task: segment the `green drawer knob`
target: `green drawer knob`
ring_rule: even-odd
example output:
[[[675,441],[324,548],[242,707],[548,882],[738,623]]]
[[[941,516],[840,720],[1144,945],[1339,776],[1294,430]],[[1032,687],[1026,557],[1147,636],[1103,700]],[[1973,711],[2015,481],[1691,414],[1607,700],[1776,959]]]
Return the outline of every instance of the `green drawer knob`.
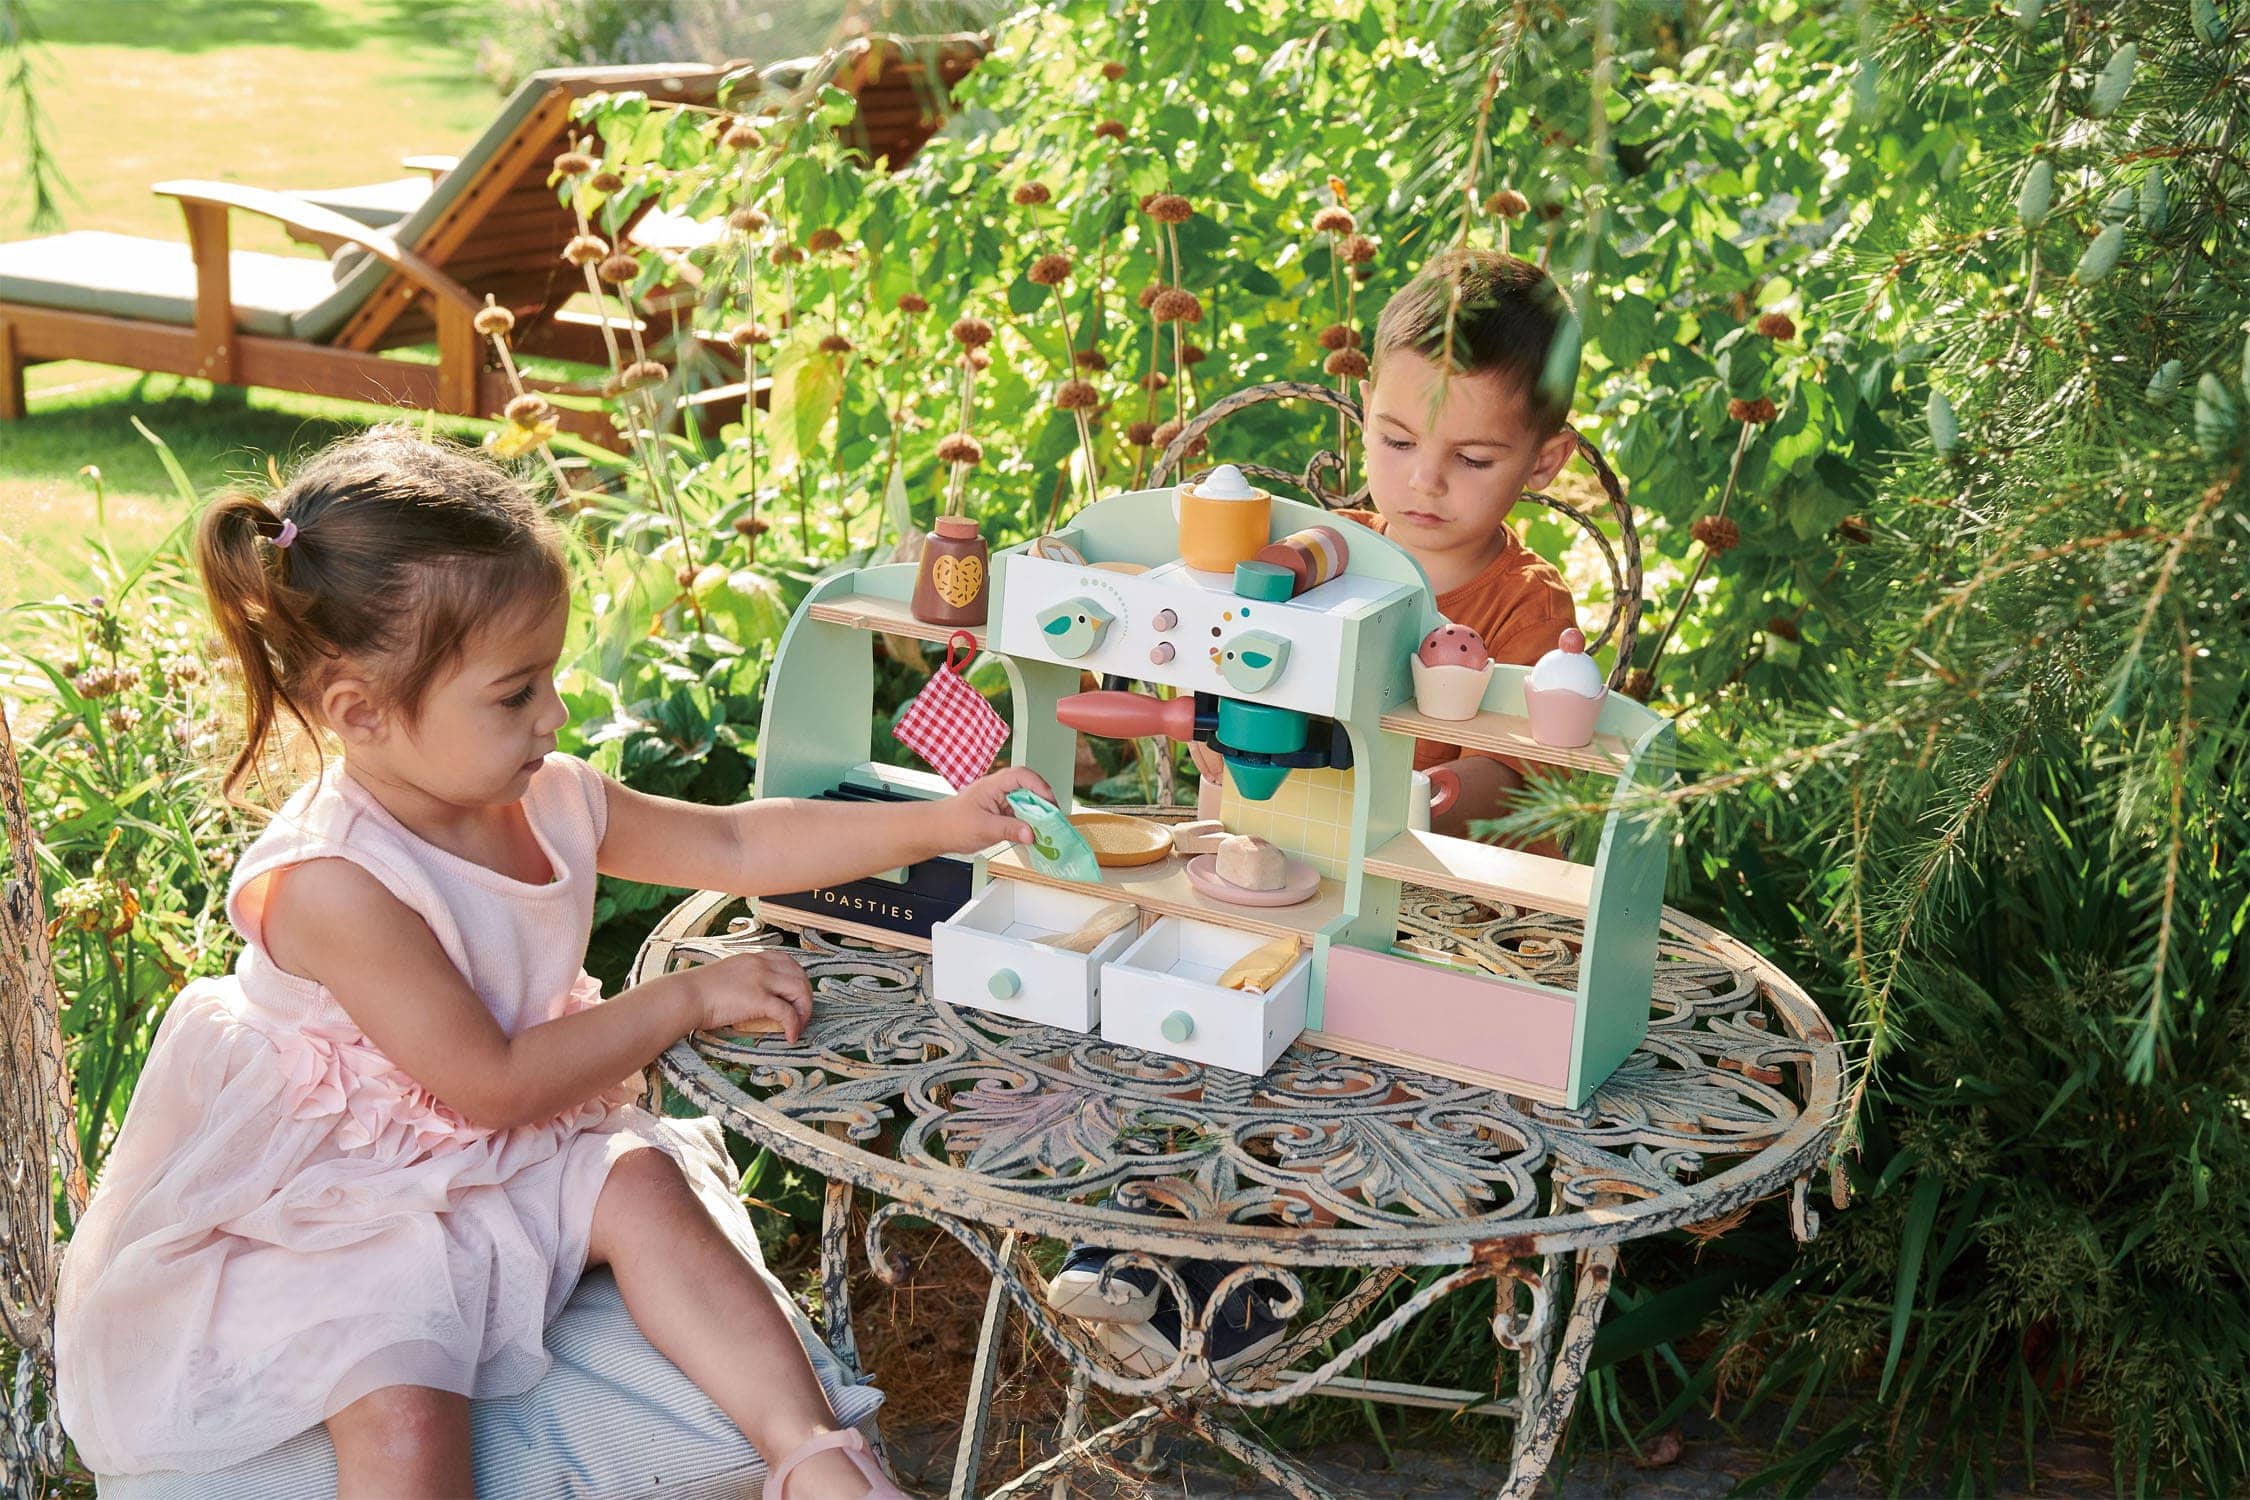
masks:
[[[1184,1043],[1194,1032],[1194,1023],[1192,1017],[1184,1011],[1174,1011],[1166,1016],[1160,1024],[1160,1032],[1166,1040],[1175,1043]]]
[[[990,994],[997,999],[1008,999],[1018,994],[1022,988],[1019,976],[1012,970],[1003,968],[994,972],[989,979],[987,987]]]

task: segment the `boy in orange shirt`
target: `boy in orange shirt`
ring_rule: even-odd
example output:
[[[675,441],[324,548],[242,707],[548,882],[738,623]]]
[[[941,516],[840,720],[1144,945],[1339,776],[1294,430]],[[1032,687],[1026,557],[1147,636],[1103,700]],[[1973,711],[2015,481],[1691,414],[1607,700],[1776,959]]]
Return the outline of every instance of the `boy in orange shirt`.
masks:
[[[1423,566],[1442,616],[1478,631],[1494,661],[1529,665],[1557,645],[1560,632],[1577,624],[1573,601],[1558,571],[1526,546],[1505,523],[1521,495],[1549,484],[1575,450],[1576,436],[1568,427],[1575,368],[1551,384],[1544,380],[1549,354],[1571,311],[1559,287],[1536,265],[1495,251],[1458,248],[1439,255],[1386,304],[1378,320],[1370,378],[1360,385],[1366,432],[1365,474],[1374,509],[1339,513],[1391,537]],[[1434,831],[1462,836],[1471,822],[1496,818],[1524,778],[1520,762],[1423,739],[1415,744],[1414,769],[1425,772],[1442,767],[1459,777],[1460,795],[1432,824]],[[1190,750],[1206,779],[1222,772],[1217,755],[1198,742]],[[1449,311],[1452,324],[1452,358],[1444,358]]]
[[[1560,289],[1538,266],[1494,251],[1460,249],[1442,253],[1386,304],[1378,320],[1370,378],[1360,387],[1367,433],[1365,469],[1374,510],[1340,513],[1393,538],[1422,565],[1443,616],[1477,630],[1494,660],[1528,665],[1556,646],[1562,630],[1577,625],[1573,601],[1557,569],[1534,554],[1504,523],[1522,494],[1550,483],[1577,446],[1567,425],[1575,368],[1547,382],[1547,358],[1571,311]],[[1122,1301],[1105,1299],[1098,1284],[1113,1251],[1078,1244],[1046,1289],[1051,1306],[1084,1321],[1095,1338],[1134,1375],[1154,1376],[1176,1358],[1180,1315],[1151,1273],[1124,1267],[1111,1279]],[[1494,819],[1524,778],[1516,762],[1431,741],[1417,741],[1414,769],[1446,768],[1460,778],[1460,794],[1431,824],[1440,833],[1464,834],[1470,821]],[[1208,1357],[1222,1371],[1272,1348],[1286,1329],[1252,1285],[1239,1285],[1210,1319]],[[1207,1302],[1231,1265],[1185,1259],[1175,1266],[1193,1296]],[[1196,742],[1189,747],[1206,779],[1224,774],[1217,754]]]

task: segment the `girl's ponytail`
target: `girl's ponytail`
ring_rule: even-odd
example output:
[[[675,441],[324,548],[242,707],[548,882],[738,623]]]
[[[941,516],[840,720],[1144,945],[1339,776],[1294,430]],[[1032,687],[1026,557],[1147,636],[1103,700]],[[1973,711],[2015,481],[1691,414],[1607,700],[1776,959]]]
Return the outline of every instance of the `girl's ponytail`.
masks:
[[[258,496],[234,492],[211,503],[200,520],[195,542],[196,559],[211,616],[229,654],[239,666],[245,701],[244,738],[224,777],[223,789],[228,801],[240,801],[240,786],[261,761],[285,711],[309,732],[312,722],[285,686],[283,662],[290,656],[285,638],[294,631],[285,575],[287,549],[274,546],[287,533],[290,544],[296,543],[295,525]]]

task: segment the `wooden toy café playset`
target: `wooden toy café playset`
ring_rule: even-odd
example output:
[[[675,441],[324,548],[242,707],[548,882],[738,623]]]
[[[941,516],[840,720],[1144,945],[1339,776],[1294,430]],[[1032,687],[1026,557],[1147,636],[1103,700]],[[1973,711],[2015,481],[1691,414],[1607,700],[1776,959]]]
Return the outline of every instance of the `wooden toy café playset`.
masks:
[[[895,564],[838,575],[815,586],[784,635],[769,683],[758,775],[758,795],[860,799],[943,796],[947,778],[872,760],[872,631],[950,644],[948,660],[898,730],[958,782],[980,773],[999,751],[1059,789],[1071,787],[1078,734],[1201,740],[1226,762],[1224,786],[1184,825],[1019,800],[1038,842],[758,902],[759,917],[930,952],[935,998],[1256,1075],[1298,1037],[1343,1053],[1396,1062],[1570,1108],[1581,1106],[1647,1032],[1669,831],[1632,792],[1671,775],[1671,721],[1605,687],[1574,631],[1533,668],[1490,663],[1473,631],[1442,619],[1418,564],[1386,537],[1251,487],[1228,465],[1197,481],[1098,500],[1061,531],[989,558],[941,548],[937,591],[923,565]],[[1417,736],[1599,774],[1617,787],[1591,866],[1430,832],[1429,803],[1450,793],[1411,771]],[[1401,883],[1584,920],[1575,991],[1533,984],[1400,939]],[[1011,687],[1013,724],[1002,723],[952,669],[970,645],[999,655]]]

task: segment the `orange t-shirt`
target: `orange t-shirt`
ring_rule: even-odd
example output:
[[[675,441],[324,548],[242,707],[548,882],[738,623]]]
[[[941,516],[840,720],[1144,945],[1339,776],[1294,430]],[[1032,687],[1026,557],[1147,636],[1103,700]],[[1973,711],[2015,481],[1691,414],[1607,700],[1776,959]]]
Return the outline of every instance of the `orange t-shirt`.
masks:
[[[1561,630],[1577,626],[1574,601],[1558,570],[1526,546],[1505,524],[1500,528],[1505,544],[1499,556],[1472,580],[1436,596],[1435,604],[1442,615],[1477,631],[1494,661],[1530,666],[1557,645]],[[1417,740],[1413,767],[1420,771],[1467,754],[1491,754],[1428,740]],[[1385,518],[1374,510],[1345,510],[1337,513],[1381,533],[1387,531]],[[1524,766],[1508,757],[1491,755],[1522,775]]]

